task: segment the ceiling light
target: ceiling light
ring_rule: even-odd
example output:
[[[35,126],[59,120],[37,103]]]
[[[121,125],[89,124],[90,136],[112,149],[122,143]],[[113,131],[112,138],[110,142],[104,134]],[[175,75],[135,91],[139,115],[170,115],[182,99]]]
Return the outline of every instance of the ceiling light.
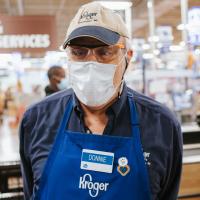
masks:
[[[196,55],[200,55],[200,49],[195,49],[195,51],[194,51]]]
[[[157,49],[153,51],[154,55],[157,55],[157,57],[160,53],[161,52]]]
[[[155,35],[154,36],[150,36],[148,39],[149,42],[158,42],[159,41],[159,37]]]
[[[150,49],[150,45],[148,44],[143,44],[142,47],[143,50],[147,50]]]
[[[169,50],[170,48],[170,51],[182,51],[183,49],[183,47],[179,45],[174,45],[170,46]]]
[[[155,56],[151,53],[147,53],[143,54],[143,59],[147,60],[155,58],[153,57]]]
[[[200,28],[200,24],[194,23],[196,24],[180,24],[177,26],[177,30],[183,31],[184,30],[189,30],[190,31],[192,29],[199,29]]]
[[[180,24],[176,27],[178,28],[176,29],[181,31],[186,29],[186,25],[182,24]]]
[[[157,46],[157,48],[162,48],[163,46],[163,44],[162,43],[158,43]]]
[[[148,0],[147,5],[147,6],[149,9],[153,7],[153,5],[152,1],[150,1]]]
[[[187,44],[183,41],[182,40],[179,44],[181,45],[179,46],[185,47],[186,45]]]

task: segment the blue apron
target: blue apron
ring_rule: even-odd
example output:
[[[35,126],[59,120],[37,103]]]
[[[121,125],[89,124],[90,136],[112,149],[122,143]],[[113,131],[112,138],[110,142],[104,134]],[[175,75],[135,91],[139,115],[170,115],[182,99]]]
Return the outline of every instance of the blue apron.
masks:
[[[140,137],[139,125],[137,117],[137,113],[135,105],[131,99],[130,95],[128,95],[131,117],[132,137],[122,137],[81,133],[73,132],[65,129],[69,119],[73,107],[71,99],[67,106],[52,149],[50,153],[41,177],[39,188],[34,199],[41,200],[88,200],[92,199],[111,200],[115,199],[118,200],[151,200],[147,168],[144,160]],[[98,154],[92,154],[92,156],[96,156],[97,159],[89,162],[84,165],[86,168],[91,165],[97,166],[100,170],[96,172],[96,168],[88,170],[80,167],[83,160],[83,150],[94,152],[109,152],[108,155],[112,154],[115,156],[107,156],[108,162],[102,164],[104,160],[98,159]],[[104,172],[108,168],[113,172]]]

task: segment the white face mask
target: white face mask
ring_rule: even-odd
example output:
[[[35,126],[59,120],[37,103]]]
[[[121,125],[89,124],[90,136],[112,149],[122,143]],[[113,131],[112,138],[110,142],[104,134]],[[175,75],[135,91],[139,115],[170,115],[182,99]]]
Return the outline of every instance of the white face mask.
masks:
[[[69,76],[70,84],[79,100],[86,105],[91,106],[99,106],[104,104],[108,102],[115,93],[116,93],[117,87],[114,87],[113,82],[113,80],[117,65],[111,64],[106,64],[95,62],[89,61],[91,62],[75,62],[69,61],[68,65],[69,69]]]
[[[57,86],[59,90],[63,90],[69,88],[69,83],[67,82],[69,82],[67,78],[62,78],[64,79],[61,79],[60,83],[57,84]]]

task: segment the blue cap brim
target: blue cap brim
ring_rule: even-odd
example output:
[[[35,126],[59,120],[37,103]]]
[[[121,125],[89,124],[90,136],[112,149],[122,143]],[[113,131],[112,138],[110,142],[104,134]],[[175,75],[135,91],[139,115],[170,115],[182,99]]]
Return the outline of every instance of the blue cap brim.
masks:
[[[120,37],[121,36],[117,33],[105,28],[97,26],[83,26],[85,27],[80,27],[74,30],[65,41],[63,45],[63,49],[67,48],[66,47],[70,42],[72,40],[79,37],[92,37],[97,39],[108,45],[113,45],[117,43]]]

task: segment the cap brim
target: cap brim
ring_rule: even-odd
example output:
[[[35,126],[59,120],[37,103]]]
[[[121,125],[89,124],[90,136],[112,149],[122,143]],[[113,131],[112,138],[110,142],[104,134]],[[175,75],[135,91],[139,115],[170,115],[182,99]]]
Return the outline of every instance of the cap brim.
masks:
[[[92,37],[97,39],[108,45],[113,45],[117,43],[120,37],[121,36],[117,33],[105,28],[97,26],[83,26],[85,27],[80,27],[74,30],[66,39],[63,45],[63,48],[64,50],[71,40],[72,40],[79,37]]]

